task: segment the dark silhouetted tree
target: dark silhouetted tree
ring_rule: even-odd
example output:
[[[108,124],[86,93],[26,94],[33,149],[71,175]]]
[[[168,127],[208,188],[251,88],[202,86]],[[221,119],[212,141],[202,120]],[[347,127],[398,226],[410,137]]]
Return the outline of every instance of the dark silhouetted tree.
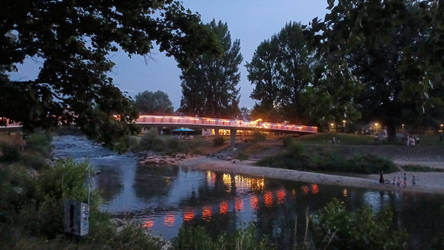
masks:
[[[213,54],[204,53],[193,61],[191,68],[183,71],[181,76],[182,82],[182,97],[180,110],[186,114],[225,117],[235,117],[239,112],[239,90],[237,86],[240,79],[239,65],[242,61],[242,57],[240,53],[240,41],[236,40],[232,42],[230,33],[227,24],[220,22],[217,23],[213,20],[208,26],[218,37],[222,45],[224,51],[222,57],[218,57]]]
[[[442,88],[443,56],[442,32],[443,28],[442,1],[426,1],[386,0],[382,1],[356,0],[350,1],[340,0],[338,1],[329,1],[329,12],[325,17],[323,22],[313,19],[311,32],[317,48],[324,58],[329,59],[325,62],[333,67],[342,69],[348,73],[344,77],[358,83],[363,87],[355,101],[356,107],[361,111],[363,119],[369,121],[375,119],[382,121],[387,127],[389,140],[395,140],[396,128],[405,122],[422,122],[425,116],[431,115],[430,110],[440,104],[444,94],[436,94],[436,90]]]
[[[135,99],[135,103],[136,109],[139,113],[144,114],[169,114],[173,113],[173,106],[167,94],[161,91],[152,92],[150,91],[145,91],[136,95]]]
[[[172,0],[160,1],[144,0],[122,1],[45,1],[5,0],[0,2],[0,67],[4,72],[17,71],[16,65],[22,63],[27,58],[37,58],[44,61],[37,78],[29,81],[11,81],[5,73],[0,76],[0,116],[23,122],[24,129],[31,130],[38,127],[47,128],[62,124],[67,125],[76,124],[90,137],[108,144],[112,144],[124,136],[136,130],[132,122],[137,115],[131,103],[113,83],[108,74],[114,64],[109,58],[109,53],[121,49],[129,55],[137,54],[142,55],[148,54],[156,43],[160,50],[175,58],[183,69],[188,67],[193,58],[203,52],[220,54],[221,49],[213,33],[205,26],[200,23],[200,17],[183,8],[179,1]],[[117,114],[117,120],[112,116]]]

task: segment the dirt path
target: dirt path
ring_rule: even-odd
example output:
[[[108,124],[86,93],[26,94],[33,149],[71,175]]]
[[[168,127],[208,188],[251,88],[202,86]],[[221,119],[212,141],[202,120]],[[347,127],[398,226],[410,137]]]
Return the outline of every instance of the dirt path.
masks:
[[[367,188],[381,190],[399,190],[407,192],[433,193],[438,194],[444,194],[444,173],[429,172],[425,173],[417,172],[407,172],[408,184],[406,187],[387,184],[379,184],[378,181],[379,176],[375,175],[368,175],[367,178],[352,177],[318,173],[275,168],[261,167],[249,164],[215,159],[206,157],[200,157],[193,159],[186,160],[180,165],[188,166],[196,169],[217,171],[234,173],[255,176],[286,180],[298,181],[314,183]],[[390,174],[384,177],[390,180],[395,176],[402,176],[401,172]],[[411,186],[411,175],[415,175],[417,179],[417,186]]]

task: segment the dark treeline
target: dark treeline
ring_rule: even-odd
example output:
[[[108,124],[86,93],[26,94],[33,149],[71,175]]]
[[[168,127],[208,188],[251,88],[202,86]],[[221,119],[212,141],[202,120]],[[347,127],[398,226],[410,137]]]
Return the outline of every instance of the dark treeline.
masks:
[[[397,127],[404,123],[420,126],[436,127],[444,115],[444,89],[443,85],[444,53],[443,37],[444,33],[444,9],[442,1],[409,1],[405,0],[385,1],[359,0],[347,1],[329,1],[328,11],[323,20],[316,18],[306,27],[297,23],[288,23],[279,33],[264,41],[259,45],[251,61],[247,64],[248,78],[255,87],[251,97],[258,100],[251,115],[269,120],[284,120],[314,124],[325,127],[331,122],[339,123],[345,119],[347,123],[359,120],[366,122],[373,120],[380,120],[387,128],[390,139],[394,139]]]

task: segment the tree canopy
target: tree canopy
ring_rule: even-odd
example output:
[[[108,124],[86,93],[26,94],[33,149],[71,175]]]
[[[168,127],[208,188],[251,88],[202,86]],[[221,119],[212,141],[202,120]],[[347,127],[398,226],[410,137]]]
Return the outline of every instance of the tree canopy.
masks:
[[[254,117],[270,120],[285,120],[324,126],[332,121],[353,117],[357,115],[352,104],[354,84],[345,84],[341,69],[325,66],[325,60],[322,56],[318,56],[317,51],[305,33],[304,27],[297,23],[288,23],[279,33],[264,41],[259,45],[251,61],[247,63],[248,77],[254,87],[251,97],[258,100],[252,113]]]
[[[223,55],[220,57],[207,53],[203,54],[193,61],[191,67],[183,71],[181,76],[182,82],[182,97],[180,110],[186,114],[223,117],[235,117],[239,112],[239,89],[237,86],[240,80],[239,65],[242,61],[242,56],[240,53],[240,41],[236,40],[232,42],[230,33],[227,24],[213,20],[208,26],[217,36],[222,45],[223,51]]]
[[[312,40],[318,49],[321,56],[326,59],[327,66],[345,69],[344,78],[361,86],[362,88],[355,100],[356,106],[361,113],[364,120],[380,120],[387,126],[389,139],[393,140],[398,126],[405,122],[420,123],[425,121],[426,116],[430,115],[432,109],[437,113],[441,110],[444,93],[437,94],[437,90],[442,89],[443,55],[443,44],[438,37],[442,37],[443,22],[441,1],[415,1],[401,0],[387,1],[356,0],[350,1],[340,0],[338,1],[329,1],[329,12],[322,22],[315,18],[311,25]]]
[[[167,94],[161,91],[152,92],[150,91],[145,91],[136,95],[135,99],[135,103],[136,109],[138,113],[147,114],[169,114],[173,113],[173,106]]]
[[[163,52],[176,59],[180,67],[185,68],[189,66],[194,57],[204,52],[220,55],[221,49],[216,38],[207,26],[202,25],[199,16],[184,8],[179,1],[171,0],[156,1],[146,0],[122,1],[45,1],[5,0],[0,2],[0,14],[2,18],[0,24],[0,116],[22,122],[25,129],[47,128],[61,124],[66,125],[76,124],[89,136],[109,144],[124,135],[132,132],[135,128],[131,123],[137,115],[130,102],[113,83],[107,73],[112,69],[113,63],[108,57],[109,53],[121,49],[129,55],[137,54],[142,55],[148,54],[156,45]],[[43,63],[37,78],[29,81],[11,81],[8,76],[8,72],[17,71],[17,64],[23,63],[26,58],[40,58]],[[117,114],[118,120],[112,116]]]

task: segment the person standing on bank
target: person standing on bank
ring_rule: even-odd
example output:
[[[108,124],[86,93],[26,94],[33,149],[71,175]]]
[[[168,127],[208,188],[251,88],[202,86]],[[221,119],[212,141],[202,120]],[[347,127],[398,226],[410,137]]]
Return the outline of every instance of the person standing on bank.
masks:
[[[381,169],[380,174],[379,183],[384,184],[384,181],[383,172]]]

